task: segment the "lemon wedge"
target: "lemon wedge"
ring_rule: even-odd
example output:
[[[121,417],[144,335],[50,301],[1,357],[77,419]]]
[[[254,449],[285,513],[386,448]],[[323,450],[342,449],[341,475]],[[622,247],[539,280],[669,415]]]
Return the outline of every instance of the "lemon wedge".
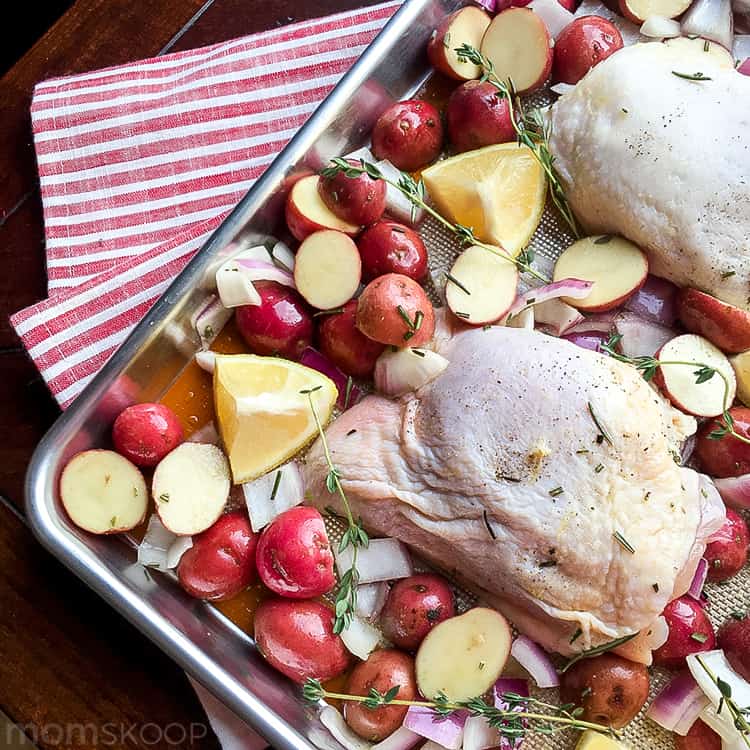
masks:
[[[230,462],[234,484],[243,483],[263,475],[288,459],[317,436],[318,432],[308,395],[302,391],[317,389],[310,395],[322,426],[329,422],[338,394],[336,386],[329,378],[317,371],[293,362],[278,358],[237,354],[239,355],[216,355],[214,375],[214,401],[219,431]]]
[[[480,240],[503,247],[508,252],[515,256],[525,247],[539,224],[545,203],[546,181],[543,169],[530,149],[514,142],[494,145],[460,154],[436,163],[421,173],[430,196],[442,213],[453,221],[471,228]]]
[[[585,730],[576,746],[576,750],[629,750],[626,746],[615,740],[604,735],[591,730]]]

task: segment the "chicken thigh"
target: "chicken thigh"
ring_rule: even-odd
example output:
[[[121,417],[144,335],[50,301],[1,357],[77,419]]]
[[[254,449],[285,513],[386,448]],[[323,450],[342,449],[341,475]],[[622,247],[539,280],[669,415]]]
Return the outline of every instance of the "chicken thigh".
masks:
[[[704,505],[709,494],[699,488],[700,475],[677,464],[679,444],[696,426],[693,419],[675,412],[630,366],[534,331],[498,327],[464,332],[443,342],[441,351],[451,363],[436,380],[399,401],[371,395],[339,417],[325,432],[352,509],[372,534],[393,536],[407,543],[423,558],[458,579],[504,613],[519,627],[551,650],[567,654],[643,630],[654,623],[669,600],[687,589],[707,537],[721,522],[721,511],[708,520]],[[321,508],[337,503],[325,488],[326,464],[320,441],[310,450],[304,472],[311,500]]]
[[[746,140],[750,119],[750,78],[716,62],[701,44],[672,46],[648,42],[624,48],[594,67],[574,89],[560,98],[551,109],[550,147],[573,211],[588,232],[620,234],[648,251],[652,273],[684,286],[697,287],[739,307],[750,310],[750,146]]]

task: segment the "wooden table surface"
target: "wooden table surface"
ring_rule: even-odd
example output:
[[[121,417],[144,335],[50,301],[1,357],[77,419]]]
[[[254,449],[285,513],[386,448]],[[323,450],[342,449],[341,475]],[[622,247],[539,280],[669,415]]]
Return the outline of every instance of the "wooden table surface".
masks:
[[[59,412],[8,323],[8,314],[46,297],[42,215],[30,128],[29,107],[33,84],[51,76],[81,72],[173,51],[198,47],[308,18],[370,4],[372,0],[84,0],[79,0],[0,81],[0,322],[0,430],[5,439],[0,454],[0,711],[25,728],[40,748],[122,747],[127,748],[181,747],[218,748],[216,737],[195,727],[194,740],[181,742],[177,727],[206,722],[202,709],[181,670],[50,556],[34,540],[23,519],[23,477],[35,446]],[[175,730],[158,742],[153,725]],[[0,729],[0,748],[11,745]]]

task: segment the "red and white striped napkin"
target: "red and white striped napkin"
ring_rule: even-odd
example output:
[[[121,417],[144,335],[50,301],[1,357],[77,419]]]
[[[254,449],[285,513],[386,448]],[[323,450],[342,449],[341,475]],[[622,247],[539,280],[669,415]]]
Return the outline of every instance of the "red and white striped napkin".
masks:
[[[14,314],[10,320],[55,397],[64,409],[72,402],[172,280],[361,53],[401,3],[397,0],[363,9],[296,24],[200,49],[177,53],[109,69],[41,82],[35,89],[31,110],[43,205],[50,298]]]

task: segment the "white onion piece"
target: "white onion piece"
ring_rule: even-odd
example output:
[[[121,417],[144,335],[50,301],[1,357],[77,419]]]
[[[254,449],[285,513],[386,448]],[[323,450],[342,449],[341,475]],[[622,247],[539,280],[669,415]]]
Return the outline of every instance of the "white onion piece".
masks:
[[[399,579],[412,575],[413,568],[410,556],[406,546],[396,539],[388,538],[371,539],[368,546],[358,548],[356,569],[358,570],[360,584]],[[353,549],[351,545],[340,552],[335,553],[337,570],[341,576],[352,567]]]
[[[541,647],[525,635],[519,635],[511,645],[511,654],[518,662],[532,677],[539,688],[550,688],[559,686],[559,677],[556,669],[548,656]]]
[[[424,218],[424,209],[413,206],[409,199],[405,197],[401,191],[386,182],[386,213],[398,221],[411,226],[417,226]],[[388,161],[384,160],[374,163],[384,177],[398,184],[402,177],[401,171]]]
[[[540,17],[546,26],[552,38],[555,39],[562,30],[566,26],[574,20],[574,15],[560,4],[557,0],[533,0],[527,6],[532,10]]]
[[[256,281],[267,280],[276,282],[285,286],[295,288],[294,278],[291,273],[280,268],[269,260],[264,261],[240,257],[236,257],[234,261],[245,272],[245,276],[251,281]]]
[[[360,617],[354,616],[347,627],[341,633],[341,638],[344,644],[349,651],[358,658],[365,661],[376,648],[382,639],[382,635],[380,631],[370,623]]]
[[[683,671],[671,679],[654,699],[646,714],[650,719],[665,729],[676,733],[685,736],[702,712],[710,702],[692,676],[688,671]]]
[[[223,306],[227,308],[232,308],[245,305],[259,306],[261,302],[260,296],[253,285],[250,273],[247,269],[243,269],[235,260],[229,260],[220,266],[216,273],[216,287]]]
[[[347,160],[359,161],[363,159],[368,162],[374,163],[376,160],[369,147],[363,146],[343,156],[343,158]]]
[[[164,527],[157,514],[153,514],[149,520],[146,533],[138,547],[137,552],[138,563],[147,567],[151,567],[161,570],[167,570],[167,553],[177,536]]]
[[[290,273],[293,272],[295,264],[295,256],[293,252],[285,242],[277,241],[270,250],[270,256],[275,264]]]
[[[733,30],[733,17],[731,0],[695,0],[681,19],[681,33],[686,36],[696,36],[716,42],[731,52],[733,48],[734,35]]]
[[[579,311],[563,302],[558,299],[552,299],[535,306],[535,322],[547,325],[556,336],[560,336],[568,332],[583,320],[583,316]]]
[[[373,745],[371,750],[409,750],[424,739],[421,736],[405,727],[402,726],[382,741]]]
[[[208,373],[213,374],[215,367],[216,353],[209,350],[203,350],[196,353],[195,358],[196,362],[201,369]]]
[[[383,394],[391,396],[399,396],[417,389],[432,381],[447,368],[449,361],[441,355],[428,349],[406,347],[395,351],[387,348],[377,359],[374,372],[374,381],[376,389]]]
[[[304,485],[301,472],[296,461],[292,461],[256,479],[241,485],[242,491],[253,531],[258,532],[283,512],[302,503],[304,498]]]
[[[470,716],[464,725],[463,750],[486,750],[486,748],[497,747],[500,743],[500,737],[499,730],[490,726],[486,718],[481,716]]]
[[[750,57],[750,34],[735,34],[733,49],[733,58],[740,60],[744,60]]]
[[[513,328],[519,328],[533,331],[535,323],[534,306],[530,306],[525,308],[520,312],[509,319],[506,325]]]
[[[652,15],[647,17],[640,28],[640,33],[647,37],[660,39],[677,37],[681,34],[680,23],[676,20],[656,15]]]
[[[648,642],[648,646],[652,651],[658,649],[668,640],[669,634],[669,627],[665,617],[660,615],[650,627],[647,634]]]
[[[178,536],[174,541],[167,551],[166,564],[168,569],[175,569],[178,565],[182,557],[193,545],[192,536]]]
[[[560,82],[550,86],[550,90],[554,93],[559,95],[563,95],[575,89],[575,85],[562,82]]]
[[[529,306],[534,306],[563,296],[578,299],[588,296],[593,283],[585,280],[569,278],[538,287],[533,287],[518,296],[508,312],[510,316],[516,315]]]
[[[378,617],[385,603],[388,593],[388,585],[383,581],[373,583],[363,584],[357,587],[356,607],[355,614],[364,619],[372,621]]]
[[[444,717],[436,713],[432,708],[417,706],[410,706],[406,714],[403,725],[423,737],[448,750],[457,750],[461,749],[465,722],[469,716],[467,711],[454,711]]]
[[[192,357],[196,350],[196,343],[185,331],[183,327],[175,321],[169,321],[164,325],[163,334],[173,345],[181,353],[188,357]]]
[[[705,558],[701,558],[696,568],[696,571],[690,586],[687,592],[689,596],[698,601],[702,601],[702,593],[706,581],[709,568],[708,562]]]
[[[629,312],[622,312],[614,319],[614,328],[622,337],[619,343],[619,348],[624,355],[629,357],[652,356],[665,344],[676,336],[677,332],[672,329],[651,321]]]
[[[602,3],[601,0],[584,0],[578,7],[575,13],[576,18],[584,16],[594,15],[602,17],[608,20],[619,30],[626,46],[642,41],[638,26],[623,17]]]
[[[611,333],[617,313],[613,312],[607,312],[586,316],[578,323],[567,332],[571,334],[586,333]]]
[[[217,296],[213,294],[206,298],[204,303],[191,318],[191,322],[199,337],[203,349],[208,349],[232,316],[232,311],[225,307]]]
[[[321,711],[319,717],[320,721],[337,741],[347,750],[370,750],[371,744],[357,735],[349,728],[344,719],[337,709],[332,706],[325,706]]]
[[[720,478],[714,478],[713,483],[727,506],[738,510],[750,509],[750,474],[746,474],[738,477]]]
[[[216,428],[215,423],[211,421],[191,434],[187,439],[188,442],[205,443],[216,445],[220,445],[220,437]]]

